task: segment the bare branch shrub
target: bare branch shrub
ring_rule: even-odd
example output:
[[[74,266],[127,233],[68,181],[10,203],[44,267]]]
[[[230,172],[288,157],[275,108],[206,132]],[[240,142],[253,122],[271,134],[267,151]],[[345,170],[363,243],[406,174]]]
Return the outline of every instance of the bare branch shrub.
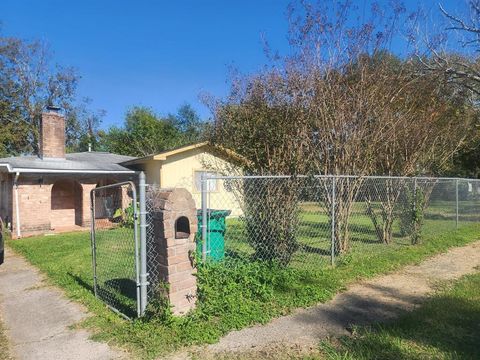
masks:
[[[404,27],[409,16],[401,5],[396,4],[389,10],[374,4],[367,20],[361,21],[355,17],[358,13],[350,1],[340,1],[331,6],[303,1],[293,2],[289,9],[291,54],[260,73],[234,79],[230,94],[226,99],[217,101],[214,108],[215,120],[213,142],[236,151],[249,161],[243,168],[245,174],[286,174],[358,175],[358,178],[341,177],[336,179],[335,232],[336,251],[342,253],[349,249],[349,220],[354,202],[364,181],[364,176],[373,174],[396,175],[410,175],[432,172],[450,157],[465,137],[466,124],[471,117],[469,105],[460,89],[454,85],[450,86],[441,75],[423,71],[419,58],[393,55],[389,50],[392,39],[407,31]],[[387,243],[391,241],[393,220],[402,186],[393,183],[388,185],[377,210],[370,206],[368,212],[375,226],[379,241]],[[269,241],[273,244],[287,242],[288,246],[281,245],[288,252],[295,251],[295,215],[299,199],[297,195],[284,197],[275,194],[277,199],[261,199],[266,213],[279,214],[286,221],[284,228],[292,229],[286,237],[275,235]],[[332,207],[331,184],[324,182],[326,196],[321,205],[329,211]],[[282,189],[287,194],[298,194],[296,183],[292,182],[289,189]],[[276,194],[276,184],[269,184],[263,193]],[[259,231],[260,224],[250,224],[252,229]],[[278,255],[284,260],[290,256]],[[269,234],[279,234],[268,229]]]

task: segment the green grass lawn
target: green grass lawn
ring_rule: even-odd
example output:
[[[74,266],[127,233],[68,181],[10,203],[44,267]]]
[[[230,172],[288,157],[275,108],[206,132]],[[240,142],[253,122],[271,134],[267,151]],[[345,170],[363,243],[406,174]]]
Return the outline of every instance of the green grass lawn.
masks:
[[[106,229],[98,229],[95,236],[96,242],[96,263],[97,295],[108,304],[130,318],[137,317],[137,311],[136,296],[137,289],[136,282],[134,230],[126,226]]]
[[[95,331],[95,338],[112,342],[127,349],[142,358],[153,358],[182,346],[214,342],[227,332],[257,323],[264,323],[299,307],[303,307],[326,301],[354,281],[395,270],[407,264],[417,263],[432,255],[445,251],[451,247],[464,245],[480,238],[480,223],[464,222],[459,230],[455,232],[455,221],[434,218],[426,218],[422,244],[411,246],[408,240],[396,235],[394,243],[387,245],[377,242],[370,221],[359,209],[352,218],[351,225],[352,246],[350,253],[337,259],[334,269],[329,264],[328,250],[329,246],[328,217],[319,214],[317,208],[311,207],[302,212],[299,236],[300,247],[288,268],[281,268],[260,262],[244,259],[252,250],[244,238],[241,220],[231,218],[227,223],[226,248],[227,254],[240,253],[240,258],[233,256],[221,262],[198,268],[198,308],[183,319],[164,316],[136,320],[131,322],[124,320],[109,310],[93,295],[90,239],[88,233],[78,233],[36,237],[10,241],[8,245],[28,258],[30,262],[45,272],[53,283],[63,288],[69,297],[83,304],[96,315],[86,320],[82,325]],[[132,294],[128,295],[120,281],[112,282],[108,280],[132,280],[132,255],[134,251],[133,245],[119,241],[118,228],[99,233],[100,256],[97,260],[105,265],[100,280],[113,294],[116,290],[122,294],[114,299],[127,305],[133,312]],[[452,215],[445,206],[439,205],[438,211]],[[154,307],[149,313],[156,313]],[[110,256],[112,249],[117,250]]]
[[[326,211],[316,203],[308,203],[301,204],[300,220],[297,232],[297,239],[300,245],[294,256],[290,266],[299,269],[307,270],[322,267],[328,267],[331,263],[331,243],[330,220]],[[393,226],[393,238],[391,244],[387,246],[377,238],[374,226],[370,218],[366,214],[366,204],[362,202],[355,202],[352,211],[349,222],[350,248],[347,259],[357,256],[357,254],[367,252],[377,256],[394,251],[405,246],[410,245],[411,241],[409,237],[400,235],[399,214],[395,215],[396,219]],[[435,201],[430,204],[425,213],[425,218],[423,228],[423,234],[428,237],[437,234],[456,229],[456,220],[455,203],[444,201]],[[227,230],[225,236],[225,244],[226,254],[232,256],[241,256],[250,255],[255,251],[248,243],[244,220],[240,218],[227,219]],[[480,214],[480,209],[476,212],[475,202],[462,202],[459,207],[465,209],[470,209],[470,213],[459,214],[459,227],[468,225],[475,221],[480,221],[476,214]],[[345,259],[338,258],[334,261],[344,261]],[[378,202],[372,205],[379,207]]]
[[[322,344],[323,358],[330,359],[382,359],[386,360],[419,359],[480,359],[480,272],[465,277],[441,290],[418,309],[402,316],[389,324],[357,329],[355,336],[350,338],[343,338],[338,341]]]

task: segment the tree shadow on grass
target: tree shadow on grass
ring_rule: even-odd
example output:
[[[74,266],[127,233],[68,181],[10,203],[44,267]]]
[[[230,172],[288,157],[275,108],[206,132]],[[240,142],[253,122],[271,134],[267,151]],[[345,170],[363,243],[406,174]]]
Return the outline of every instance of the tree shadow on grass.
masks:
[[[226,249],[225,252],[225,257],[228,258],[247,261],[251,260],[252,256],[251,254],[247,253],[247,252],[230,249]]]
[[[72,272],[67,272],[67,275],[73,279],[77,284],[84,288],[88,290],[89,292],[94,293],[94,289],[92,284],[90,284],[85,281],[79,276],[71,273]],[[93,280],[92,281],[93,283]]]
[[[350,241],[354,243],[370,244],[374,244],[379,245],[377,244],[385,245],[385,243],[384,242],[377,239],[378,238],[372,239],[370,239],[365,237],[361,237],[354,235],[352,236],[350,236]]]
[[[356,358],[401,359],[415,359],[434,358],[439,350],[446,354],[448,358],[469,359],[480,359],[480,311],[480,307],[476,301],[471,301],[446,295],[434,297],[417,310],[403,315],[397,320],[384,325],[375,325],[371,329],[365,328],[361,329],[355,338],[343,338],[339,353],[347,353]]]
[[[113,307],[131,319],[137,315],[136,311],[137,289],[136,282],[130,279],[122,278],[114,279],[108,280],[100,284],[97,284],[97,296],[110,306]],[[95,292],[92,284],[87,283],[80,276],[68,272],[67,275],[71,277],[78,285],[86,289],[93,294]]]
[[[331,255],[331,251],[330,249],[320,248],[313,246],[304,244],[300,244],[298,250],[301,251],[308,253],[320,255],[329,256]]]

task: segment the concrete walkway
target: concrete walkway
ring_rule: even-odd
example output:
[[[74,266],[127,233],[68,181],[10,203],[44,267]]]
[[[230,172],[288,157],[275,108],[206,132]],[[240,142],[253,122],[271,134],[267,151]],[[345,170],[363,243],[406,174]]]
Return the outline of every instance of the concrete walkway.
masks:
[[[278,318],[268,324],[231,332],[217,343],[192,353],[203,354],[204,358],[217,356],[222,354],[227,357],[250,354],[250,358],[277,358],[278,354],[294,349],[299,352],[305,349],[315,349],[321,340],[330,336],[349,335],[353,325],[362,325],[385,321],[395,317],[404,311],[411,311],[429,297],[435,289],[435,282],[452,280],[480,270],[480,241],[464,247],[454,248],[444,254],[435,256],[416,266],[408,266],[399,272],[379,277],[353,285],[330,301],[304,310],[300,310],[289,316]]]
[[[14,358],[23,360],[32,359],[119,359],[127,356],[123,353],[111,348],[106,344],[89,340],[90,333],[85,330],[74,330],[68,328],[88,316],[87,312],[79,305],[66,299],[64,295],[59,289],[46,285],[43,281],[43,276],[20,256],[13,254],[7,247],[5,263],[0,266],[0,310],[10,343],[10,349]]]

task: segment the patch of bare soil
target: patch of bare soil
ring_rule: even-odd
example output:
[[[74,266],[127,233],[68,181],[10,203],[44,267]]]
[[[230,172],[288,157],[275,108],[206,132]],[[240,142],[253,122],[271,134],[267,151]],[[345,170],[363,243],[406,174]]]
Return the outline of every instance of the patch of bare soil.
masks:
[[[452,249],[446,253],[435,256],[418,265],[406,267],[399,272],[354,284],[330,301],[307,309],[298,310],[291,315],[275,319],[268,324],[256,326],[233,332],[221,339],[219,343],[200,348],[196,348],[174,354],[169,358],[178,360],[187,358],[218,359],[251,359],[255,358],[270,359],[296,358],[312,354],[321,340],[333,336],[349,335],[354,326],[382,322],[396,317],[403,312],[413,310],[429,297],[439,282],[455,280],[464,275],[475,272],[480,265],[480,241],[464,247]]]

